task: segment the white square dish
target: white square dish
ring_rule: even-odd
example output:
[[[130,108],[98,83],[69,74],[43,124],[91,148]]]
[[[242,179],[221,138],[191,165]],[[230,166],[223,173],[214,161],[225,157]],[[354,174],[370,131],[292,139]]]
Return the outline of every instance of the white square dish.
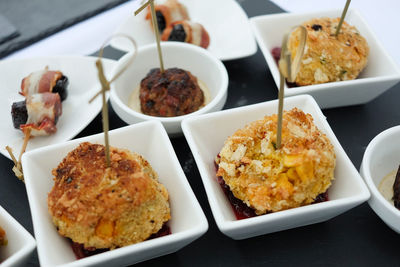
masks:
[[[103,133],[35,150],[24,154],[22,160],[28,197],[31,210],[35,234],[38,246],[38,253],[41,266],[117,266],[128,265],[174,252],[196,239],[206,232],[208,228],[207,220],[190,187],[183,172],[166,133],[160,122],[151,121],[128,126],[110,131],[110,145],[119,148],[125,148],[140,154],[148,161],[159,176],[159,180],[168,189],[171,212],[171,219],[168,223],[172,234],[109,251],[79,260],[76,259],[67,239],[58,234],[47,208],[47,196],[54,184],[51,172],[67,154],[80,143],[86,141],[94,143],[104,143]]]
[[[315,125],[330,139],[336,154],[336,166],[334,174],[335,179],[328,190],[329,201],[258,216],[246,219],[237,220],[229,202],[217,180],[214,160],[220,151],[226,139],[236,131],[251,122],[262,118],[266,115],[277,114],[278,100],[202,115],[184,120],[182,126],[184,134],[191,149],[199,170],[206,191],[213,215],[220,230],[228,236],[234,239],[242,239],[324,221],[340,214],[366,201],[370,196],[369,192],[362,179],[336,138],[315,100],[309,94],[286,98],[284,109],[289,110],[296,107],[313,116]]]
[[[26,262],[36,246],[36,242],[29,232],[24,229],[6,210],[0,206],[0,226],[5,230],[8,243],[6,246],[0,246],[0,262],[2,267],[21,266]]]
[[[207,50],[216,57],[221,60],[231,60],[249,56],[255,54],[257,50],[257,46],[249,24],[248,17],[239,4],[234,0],[220,0],[216,1],[210,0],[204,0],[200,1],[194,0],[179,0],[179,2],[186,6],[190,17],[191,21],[201,23],[209,33],[210,39],[210,44]],[[125,34],[134,38],[139,46],[150,44],[155,42],[155,37],[150,25],[149,21],[145,19],[146,11],[142,12],[135,17],[132,9],[132,14],[113,34]],[[119,38],[114,38],[111,42],[111,46],[123,51],[130,51],[132,46],[130,42],[125,39]],[[157,0],[155,4],[163,2]]]
[[[302,94],[310,94],[315,98],[321,108],[328,108],[361,104],[366,103],[377,97],[384,92],[400,81],[400,69],[383,47],[375,35],[360,14],[355,10],[349,10],[345,19],[349,24],[355,26],[367,41],[370,48],[370,52],[367,65],[356,80],[343,81],[289,88],[285,84],[285,96],[290,96]],[[266,60],[277,87],[279,88],[279,71],[276,63],[271,53],[272,49],[281,46],[283,35],[293,27],[313,18],[326,17],[340,17],[342,10],[330,10],[330,11],[307,13],[302,14],[288,13],[259,16],[250,19],[254,34]]]
[[[101,88],[98,78],[97,70],[95,66],[96,57],[72,56],[54,56],[52,57],[41,57],[24,59],[6,60],[0,62],[0,83],[2,87],[0,91],[0,119],[3,123],[0,126],[0,153],[11,159],[5,147],[10,146],[18,158],[24,139],[22,131],[14,129],[11,114],[11,107],[13,102],[20,101],[24,99],[19,93],[22,79],[35,71],[41,70],[48,66],[50,70],[58,70],[68,77],[69,84],[67,89],[68,93],[67,97],[62,103],[62,114],[57,123],[57,133],[47,136],[43,136],[31,139],[27,147],[27,151],[44,146],[63,142],[71,139],[86,127],[95,117],[101,111],[102,103],[100,96],[90,104],[88,102]],[[108,59],[103,59],[103,66],[107,77],[112,70],[116,61]]]
[[[386,197],[380,192],[380,187],[385,177],[391,173],[395,176],[400,163],[400,126],[395,126],[384,131],[377,135],[368,145],[365,151],[360,169],[360,172],[364,179],[371,193],[371,197],[368,202],[370,206],[379,217],[393,230],[398,233],[400,233],[400,211],[393,205],[393,201],[389,202]],[[383,183],[382,186],[385,184],[391,187],[393,186],[393,181],[390,183]],[[390,191],[393,195],[393,190]]]

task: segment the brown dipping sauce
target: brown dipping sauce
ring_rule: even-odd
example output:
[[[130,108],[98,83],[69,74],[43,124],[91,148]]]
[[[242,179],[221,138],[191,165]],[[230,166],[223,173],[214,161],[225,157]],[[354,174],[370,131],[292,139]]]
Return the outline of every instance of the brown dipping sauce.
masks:
[[[94,248],[84,248],[84,246],[85,245],[74,242],[70,239],[69,240],[71,244],[71,247],[77,259],[81,259],[87,257],[99,254],[105,252],[110,250],[108,249],[97,249],[93,247]],[[147,240],[148,240],[164,236],[169,235],[171,234],[171,230],[169,226],[165,223],[162,228],[156,233],[151,235]]]

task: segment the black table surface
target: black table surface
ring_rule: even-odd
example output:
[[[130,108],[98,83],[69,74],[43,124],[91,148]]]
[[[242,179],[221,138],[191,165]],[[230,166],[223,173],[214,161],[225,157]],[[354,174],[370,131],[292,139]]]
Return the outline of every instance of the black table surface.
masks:
[[[324,265],[333,266],[343,265],[382,266],[400,265],[400,254],[397,249],[397,242],[400,242],[400,236],[389,228],[372,210],[366,203],[325,222],[237,241],[231,239],[220,232],[215,223],[199,173],[188,145],[184,137],[170,139],[188,180],[208,220],[209,230],[201,237],[175,253],[140,263],[135,266],[291,266],[295,265],[306,266]],[[359,169],[364,151],[370,140],[383,130],[399,124],[400,120],[400,112],[398,100],[400,99],[400,84],[398,84],[368,104],[348,107],[325,109],[323,112],[341,144],[357,169]],[[256,54],[246,58],[224,62],[229,74],[228,99],[224,109],[277,99],[277,90],[262,53],[259,49]],[[0,156],[0,204],[33,235],[33,229],[28,201],[24,184],[14,177],[11,169],[13,163],[4,156]],[[240,0],[239,2],[250,17],[265,14],[282,12],[277,6],[265,0]],[[76,137],[85,136],[101,132],[102,127],[100,114]],[[127,125],[115,114],[110,105],[110,128],[114,129]],[[117,59],[121,56],[121,52],[108,48],[105,53],[107,57]],[[39,266],[36,251],[28,261],[28,266]]]

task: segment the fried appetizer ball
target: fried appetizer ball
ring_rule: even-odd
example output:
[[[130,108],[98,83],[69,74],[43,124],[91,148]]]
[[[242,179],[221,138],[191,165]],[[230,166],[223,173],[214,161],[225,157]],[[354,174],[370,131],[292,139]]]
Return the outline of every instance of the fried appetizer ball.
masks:
[[[6,233],[4,229],[1,226],[0,229],[0,246],[8,245],[7,244]]]
[[[97,249],[108,248],[112,249],[144,241],[162,228],[163,224],[171,218],[168,200],[168,193],[165,187],[157,181],[157,175],[148,162],[141,156],[126,150],[110,147],[111,168],[106,168],[104,146],[99,144],[93,144],[85,142],[69,153],[53,171],[55,184],[48,196],[48,209],[59,233],[77,243],[83,244],[85,248]]]
[[[296,78],[295,83],[300,86],[355,79],[366,66],[369,52],[369,47],[364,37],[363,38],[355,27],[343,22],[340,32],[337,38],[335,36],[336,28],[339,22],[340,18],[316,18],[303,23],[307,30],[308,36],[304,54],[299,71]],[[288,47],[294,58],[299,42],[299,37],[300,29],[296,29],[289,38],[289,43]]]
[[[335,159],[334,149],[328,138],[314,125],[312,116],[294,107],[291,111],[285,111],[283,115],[282,144],[280,149],[276,150],[277,115],[267,116],[260,120],[255,121],[240,129],[227,139],[219,155],[216,159],[218,166],[217,176],[221,176],[236,198],[241,200],[255,211],[257,215],[298,207],[312,203],[318,195],[325,192],[331,184],[334,177]]]
[[[150,71],[140,84],[140,91],[139,95],[140,101],[141,111],[145,114],[153,116],[168,117],[184,115],[198,110],[204,103],[204,95],[198,84],[197,78],[187,71],[177,68],[166,69],[163,74],[158,67]]]

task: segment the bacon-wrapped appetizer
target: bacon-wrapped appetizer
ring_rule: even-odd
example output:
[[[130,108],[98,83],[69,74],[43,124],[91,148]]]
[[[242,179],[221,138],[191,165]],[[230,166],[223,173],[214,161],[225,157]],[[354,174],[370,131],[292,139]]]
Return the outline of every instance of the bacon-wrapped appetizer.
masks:
[[[55,133],[57,129],[56,124],[60,115],[62,114],[62,108],[60,96],[56,93],[45,92],[45,93],[30,95],[23,101],[13,103],[11,112],[14,125],[15,128],[20,129],[24,132],[28,129],[30,129],[30,136],[38,136],[49,135]]]
[[[62,72],[58,71],[48,70],[47,65],[44,70],[36,71],[30,74],[22,80],[21,86],[21,90],[20,94],[26,97],[30,95],[47,92],[58,93],[60,96],[62,101],[66,99],[67,95],[68,77],[64,76]]]
[[[187,20],[178,21],[174,22],[167,27],[164,31],[161,37],[161,40],[166,41],[177,41],[189,43],[206,48],[209,46],[210,40],[209,34],[201,24],[193,22]]]
[[[155,5],[156,17],[159,30],[160,34],[172,23],[176,21],[185,20],[190,20],[187,10],[185,6],[180,3],[176,0],[166,0],[163,4]],[[147,9],[146,19],[151,21],[151,15],[150,8]]]

